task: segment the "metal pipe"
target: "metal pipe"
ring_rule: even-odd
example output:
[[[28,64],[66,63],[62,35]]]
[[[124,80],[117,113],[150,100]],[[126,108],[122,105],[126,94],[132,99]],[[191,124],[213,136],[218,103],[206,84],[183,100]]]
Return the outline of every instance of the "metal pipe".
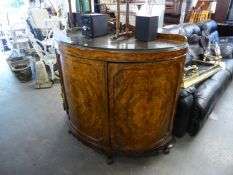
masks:
[[[72,9],[71,0],[68,0],[69,13],[69,17],[68,21],[69,19],[69,25],[71,29],[73,26],[73,20]]]
[[[120,32],[120,0],[117,0],[117,10],[116,23],[116,34],[117,36]]]

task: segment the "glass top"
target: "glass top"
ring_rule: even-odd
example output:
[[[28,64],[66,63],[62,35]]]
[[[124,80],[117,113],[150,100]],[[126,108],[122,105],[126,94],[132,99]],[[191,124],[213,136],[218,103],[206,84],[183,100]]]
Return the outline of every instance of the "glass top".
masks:
[[[118,50],[125,50],[123,51],[130,50],[169,50],[173,50],[181,48],[186,46],[186,43],[173,40],[169,40],[161,39],[158,38],[153,41],[145,42],[137,40],[134,36],[133,36],[128,39],[126,39],[123,37],[120,38],[115,41],[111,40],[112,35],[100,36],[101,37],[92,38],[82,35],[82,34],[81,30],[74,34],[71,34],[67,35],[65,31],[60,31],[55,34],[54,39],[59,42],[67,44],[75,45],[80,46],[91,48],[99,49]]]

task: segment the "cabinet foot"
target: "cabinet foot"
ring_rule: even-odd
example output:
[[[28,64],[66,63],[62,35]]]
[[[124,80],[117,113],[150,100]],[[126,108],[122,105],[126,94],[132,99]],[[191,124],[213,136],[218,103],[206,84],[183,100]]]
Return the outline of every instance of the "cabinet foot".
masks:
[[[175,138],[172,138],[171,141],[170,140],[167,144],[162,150],[164,154],[169,154],[171,149],[175,146],[175,142],[176,142]]]
[[[113,156],[107,156],[106,164],[107,163],[108,165],[112,165],[110,164],[114,163],[114,161]]]
[[[163,153],[165,154],[169,154],[170,153],[170,149],[166,147],[166,148],[163,149]]]

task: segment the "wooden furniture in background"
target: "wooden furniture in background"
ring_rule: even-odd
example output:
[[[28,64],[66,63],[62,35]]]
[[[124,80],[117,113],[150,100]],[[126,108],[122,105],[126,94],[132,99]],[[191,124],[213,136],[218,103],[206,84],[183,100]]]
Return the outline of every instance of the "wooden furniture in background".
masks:
[[[216,0],[198,0],[197,4],[196,5],[189,13],[187,18],[187,22],[191,23],[195,23],[209,19],[211,19],[212,13],[210,10],[210,7],[211,3],[215,1]]]
[[[173,121],[181,80],[183,76],[183,69],[184,59],[187,49],[186,40],[183,36],[177,35],[160,34],[157,40],[150,42],[141,42],[136,40],[132,37],[127,40],[111,42],[110,36],[107,36],[90,39],[82,37],[80,33],[73,36],[67,37],[62,31],[55,36],[57,42],[58,62],[60,66],[60,70],[62,89],[65,109],[69,117],[69,122],[72,132],[82,141],[94,148],[98,148],[108,155],[119,153],[142,153],[158,149],[169,150],[171,145]]]
[[[183,1],[184,0],[166,0],[165,3],[166,1],[165,12],[164,23],[167,24],[179,24],[180,21],[181,9]],[[189,9],[192,1],[192,0],[186,0],[186,14]]]
[[[231,1],[231,2],[228,9],[228,14],[226,19],[226,23],[231,24],[233,24],[233,1]]]
[[[183,0],[166,0],[166,5],[165,12],[166,14],[170,14],[179,16],[181,13],[181,7]]]
[[[227,19],[229,10],[231,5],[231,1],[233,0],[218,0],[217,3],[216,11],[214,15],[213,14],[213,18],[216,22],[221,23],[225,23]]]
[[[191,12],[190,19],[187,21],[190,23],[196,23],[202,21],[204,21],[211,18],[211,14],[209,10],[192,10]]]

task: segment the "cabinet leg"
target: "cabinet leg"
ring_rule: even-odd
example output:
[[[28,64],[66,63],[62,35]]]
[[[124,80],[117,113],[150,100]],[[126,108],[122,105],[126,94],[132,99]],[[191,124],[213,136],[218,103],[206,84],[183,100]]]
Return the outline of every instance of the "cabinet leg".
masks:
[[[169,154],[171,149],[175,146],[175,142],[176,142],[175,138],[172,138],[171,141],[168,142],[168,143],[162,150],[164,154]]]
[[[107,163],[108,165],[112,165],[110,164],[114,163],[114,159],[112,155],[111,156],[107,156],[106,164]]]
[[[167,147],[166,147],[162,150],[164,154],[169,154],[170,153],[170,149]]]
[[[70,128],[68,131],[69,134],[73,134]]]

